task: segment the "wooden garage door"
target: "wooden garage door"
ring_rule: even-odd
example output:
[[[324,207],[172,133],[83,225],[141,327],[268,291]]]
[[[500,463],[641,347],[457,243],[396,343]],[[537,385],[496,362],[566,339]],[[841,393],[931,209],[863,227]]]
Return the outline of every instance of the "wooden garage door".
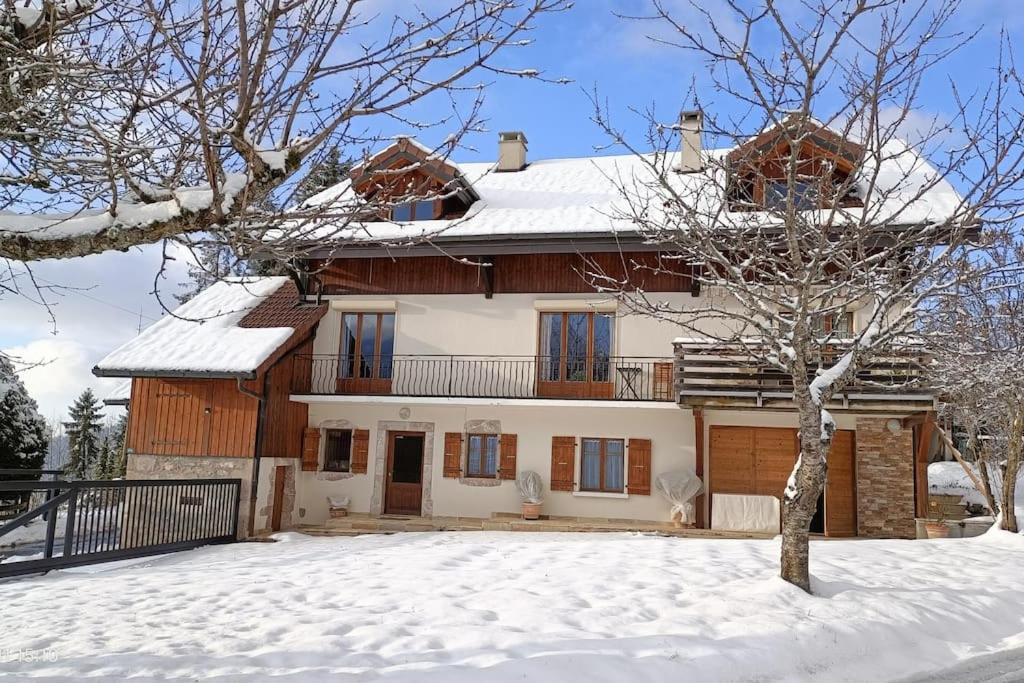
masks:
[[[773,495],[781,498],[798,453],[797,430],[787,428],[738,427],[710,426],[709,478],[708,487],[711,493],[723,493]],[[835,436],[829,459],[829,471],[825,496],[826,534],[832,536],[855,535],[856,528],[853,459],[853,431],[839,430]]]

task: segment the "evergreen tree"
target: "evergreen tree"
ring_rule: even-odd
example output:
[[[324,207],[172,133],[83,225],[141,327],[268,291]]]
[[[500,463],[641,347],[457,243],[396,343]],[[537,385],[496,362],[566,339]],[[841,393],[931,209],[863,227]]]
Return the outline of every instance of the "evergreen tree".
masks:
[[[110,479],[119,479],[124,478],[126,473],[125,446],[127,423],[127,413],[122,413],[116,420],[112,429],[112,438],[111,443],[112,461],[111,466]]]
[[[99,437],[102,427],[100,420],[102,416],[100,412],[101,404],[95,397],[91,389],[85,389],[69,410],[70,420],[65,424],[69,445],[69,458],[64,472],[76,479],[84,479],[93,474],[100,454]]]
[[[309,173],[299,184],[295,192],[296,202],[300,204],[316,194],[343,181],[347,178],[352,165],[350,160],[343,160],[339,149],[334,146],[323,159],[312,167]]]
[[[28,394],[22,382],[15,372],[13,364],[8,358],[0,353],[0,468],[21,469],[38,469],[43,466],[48,448],[48,434],[45,421],[39,413],[37,404]]]
[[[113,461],[110,439],[108,435],[104,435],[99,450],[99,454],[92,475],[93,479],[104,480],[112,479]]]

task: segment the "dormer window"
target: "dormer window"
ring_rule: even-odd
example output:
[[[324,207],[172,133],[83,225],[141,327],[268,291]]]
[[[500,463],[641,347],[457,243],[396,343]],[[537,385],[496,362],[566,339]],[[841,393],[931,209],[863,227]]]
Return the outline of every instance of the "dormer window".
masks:
[[[796,210],[800,211],[817,209],[821,206],[821,201],[818,182],[812,181],[795,181],[792,185],[793,204]],[[765,180],[765,208],[772,210],[785,210],[790,187],[786,180]]]
[[[428,220],[432,220],[438,217],[438,209],[440,202],[433,200],[427,200],[398,204],[393,207],[391,213],[392,220],[398,222],[404,222]]]

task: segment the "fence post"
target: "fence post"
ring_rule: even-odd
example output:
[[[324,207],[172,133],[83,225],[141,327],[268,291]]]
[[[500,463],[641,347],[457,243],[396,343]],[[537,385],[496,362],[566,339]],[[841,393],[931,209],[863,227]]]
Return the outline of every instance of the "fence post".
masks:
[[[46,512],[46,520],[47,524],[45,541],[44,558],[52,558],[55,535],[55,531],[59,508],[59,506],[51,512]],[[48,502],[61,492],[59,490],[47,489],[46,500]]]
[[[232,483],[232,487],[234,492],[234,505],[232,510],[231,533],[231,537],[237,540],[238,536],[238,519],[241,502],[240,501],[240,481]]]
[[[69,482],[71,494],[68,501],[68,505],[63,550],[63,557],[68,558],[72,556],[73,552],[74,528],[76,513],[77,501],[79,489],[73,482]]]

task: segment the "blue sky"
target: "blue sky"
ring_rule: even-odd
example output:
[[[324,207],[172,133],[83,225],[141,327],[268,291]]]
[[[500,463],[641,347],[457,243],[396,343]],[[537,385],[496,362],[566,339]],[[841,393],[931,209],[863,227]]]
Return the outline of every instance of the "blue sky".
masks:
[[[654,29],[651,25],[620,20],[613,13],[643,13],[647,0],[577,0],[574,10],[544,18],[532,36],[536,44],[517,52],[506,62],[510,67],[542,69],[549,78],[566,77],[574,81],[569,85],[556,85],[509,77],[497,77],[487,93],[483,112],[489,131],[472,135],[464,142],[478,151],[462,150],[454,156],[459,161],[491,160],[495,157],[498,130],[524,130],[529,140],[529,154],[532,159],[589,155],[607,142],[589,119],[592,107],[585,91],[595,87],[607,98],[621,125],[632,121],[631,133],[642,133],[640,122],[626,113],[626,107],[654,105],[662,121],[670,121],[685,104],[682,100],[692,80],[706,87],[706,65],[691,55],[650,43],[644,35]],[[161,315],[161,308],[151,293],[160,262],[160,246],[65,261],[37,264],[37,276],[82,290],[60,297],[55,308],[56,334],[45,310],[23,299],[0,299],[0,347],[29,360],[48,360],[49,365],[24,372],[24,378],[47,418],[59,417],[73,398],[88,384],[102,395],[111,383],[93,378],[88,371],[104,354],[136,333],[140,322],[147,325]],[[991,64],[999,30],[1004,25],[1013,37],[1024,35],[1024,4],[1017,0],[966,0],[957,23],[965,30],[980,28],[983,34],[935,72],[921,96],[921,117],[940,116],[950,111],[950,79],[967,88],[978,82],[986,64]],[[158,284],[169,304],[185,269],[180,261],[170,267],[167,278]],[[426,144],[438,144],[449,131],[441,128],[419,135]],[[703,105],[724,111],[729,104],[702,90]],[[417,113],[422,120],[439,115],[441,102],[432,102]],[[688,13],[686,0],[663,0],[668,5]],[[383,12],[398,0],[379,0]],[[390,126],[388,134],[407,132]]]

